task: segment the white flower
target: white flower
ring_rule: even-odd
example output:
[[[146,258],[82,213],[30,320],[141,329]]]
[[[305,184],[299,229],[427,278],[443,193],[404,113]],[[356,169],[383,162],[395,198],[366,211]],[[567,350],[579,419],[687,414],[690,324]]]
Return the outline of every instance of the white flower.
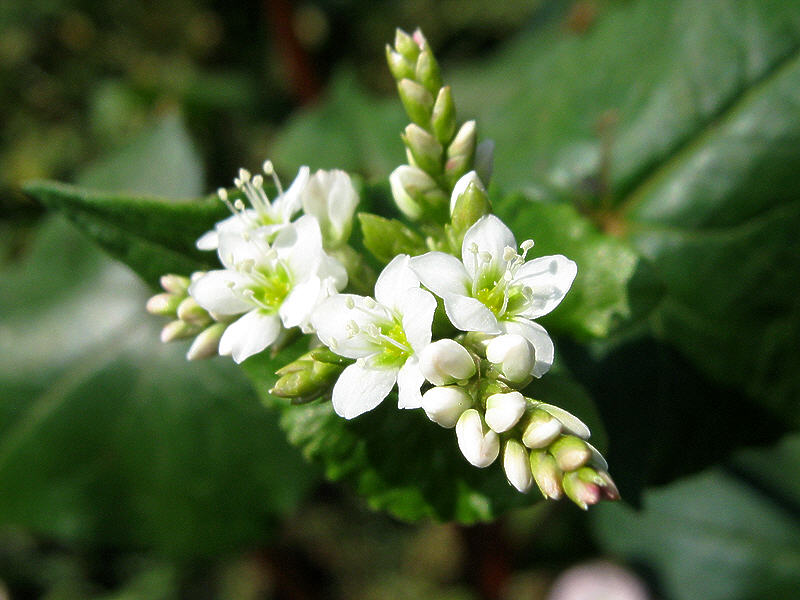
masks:
[[[205,309],[219,315],[244,315],[226,328],[219,342],[219,354],[230,355],[238,363],[268,347],[276,341],[284,328],[299,326],[306,330],[311,313],[317,304],[346,285],[347,277],[345,270],[337,261],[324,253],[319,226],[313,216],[303,216],[294,223],[280,230],[272,245],[267,242],[268,234],[261,229],[238,233],[224,232],[220,234],[218,254],[225,269],[208,272],[194,281],[189,288],[190,295]]]
[[[347,172],[339,170],[326,171],[318,170],[310,178],[302,193],[302,206],[305,214],[310,214],[316,217],[319,223],[326,248],[335,248],[345,243],[349,237],[351,232],[354,212],[359,200],[358,195]]]
[[[529,239],[521,245],[522,255],[516,252],[516,242],[511,230],[494,215],[483,216],[466,232],[462,247],[462,260],[441,252],[430,252],[412,259],[411,266],[424,286],[443,299],[446,313],[453,325],[462,331],[477,331],[491,334],[510,333],[522,335],[534,348],[534,361],[530,374],[538,378],[550,368],[553,358],[553,344],[547,332],[532,320],[550,312],[560,303],[569,289],[577,273],[577,264],[561,255],[547,256],[525,262],[525,256],[534,243]]]
[[[400,408],[419,408],[422,404],[420,388],[425,380],[419,368],[418,355],[430,342],[432,321],[436,303],[432,295],[419,287],[419,280],[409,267],[409,256],[400,254],[386,266],[378,278],[375,288],[375,299],[351,294],[341,294],[330,297],[313,312],[311,322],[320,340],[338,355],[358,359],[341,373],[333,389],[332,399],[335,412],[345,418],[353,418],[376,407],[389,393],[397,382]]]
[[[270,201],[263,188],[263,177],[259,175],[253,176],[245,169],[240,169],[238,178],[234,179],[235,186],[244,193],[250,204],[249,208],[239,199],[233,203],[229,201],[227,191],[223,188],[218,189],[218,196],[231,208],[232,216],[216,224],[214,229],[206,233],[197,240],[196,245],[200,250],[216,250],[219,245],[219,236],[224,233],[236,233],[263,228],[266,233],[271,234],[288,225],[301,207],[301,196],[309,180],[309,169],[306,165],[300,168],[296,177],[288,189],[284,191],[275,173],[271,161],[265,161],[263,168],[265,174],[273,178],[279,194],[274,200]]]

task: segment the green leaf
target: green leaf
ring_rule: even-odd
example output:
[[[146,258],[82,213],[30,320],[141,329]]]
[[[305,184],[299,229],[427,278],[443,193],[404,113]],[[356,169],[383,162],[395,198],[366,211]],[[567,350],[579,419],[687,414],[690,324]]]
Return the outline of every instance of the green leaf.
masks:
[[[598,539],[606,549],[654,569],[667,597],[683,600],[746,600],[764,598],[779,600],[795,598],[800,584],[800,496],[794,475],[800,468],[800,437],[793,435],[774,448],[740,454],[727,468],[709,470],[688,480],[646,494],[643,511],[637,513],[621,504],[597,506],[591,514]]]
[[[368,213],[359,213],[358,217],[363,235],[363,245],[383,264],[387,264],[399,254],[419,255],[428,250],[421,236],[396,219],[388,219]]]
[[[57,218],[43,226],[26,260],[4,270],[0,283],[0,386],[3,390],[0,406],[0,522],[70,542],[145,547],[185,558],[228,551],[264,539],[278,516],[294,508],[315,478],[315,473],[286,442],[274,415],[259,404],[239,370],[226,359],[189,363],[184,359],[185,346],[158,343],[158,320],[144,313],[147,291],[129,272],[99,255],[73,228]]]

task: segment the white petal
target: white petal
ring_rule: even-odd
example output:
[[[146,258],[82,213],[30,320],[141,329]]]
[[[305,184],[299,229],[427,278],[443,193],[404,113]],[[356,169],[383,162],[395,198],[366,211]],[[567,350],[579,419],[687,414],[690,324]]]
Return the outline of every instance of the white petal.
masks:
[[[500,333],[501,329],[495,316],[485,305],[478,300],[467,296],[448,294],[444,298],[445,311],[453,326],[462,331],[478,331],[488,333]]]
[[[408,359],[398,372],[397,381],[399,394],[398,403],[398,407],[402,409],[413,409],[422,407],[422,397],[420,389],[425,380],[419,368],[419,364],[417,358],[412,356]]]
[[[224,355],[231,355],[236,363],[240,363],[249,357],[260,352],[273,343],[281,331],[281,323],[279,317],[275,314],[266,315],[257,310],[253,310],[242,317],[227,327],[219,343],[219,354]]]
[[[535,259],[524,264],[516,272],[513,284],[521,284],[530,288],[532,292],[532,300],[519,315],[532,319],[549,313],[561,302],[570,288],[577,274],[577,263],[561,255],[553,255]]]
[[[575,435],[585,440],[589,439],[591,434],[588,426],[577,417],[568,411],[560,407],[544,403],[541,403],[536,405],[557,419],[566,430]]]
[[[544,328],[538,324],[527,319],[520,318],[509,320],[500,321],[501,328],[507,333],[520,335],[526,338],[533,347],[534,351],[534,364],[531,374],[535,377],[540,377],[549,370],[552,365],[554,357],[554,348],[552,340]]]
[[[456,425],[457,440],[460,449],[467,460],[476,467],[483,468],[492,464],[499,454],[499,437],[495,432],[485,426],[479,412],[474,409],[469,409],[463,412]]]
[[[323,301],[313,312],[311,316],[311,324],[321,341],[339,355],[351,358],[366,357],[380,350],[379,346],[362,335],[351,335],[347,325],[353,320],[359,327],[372,323],[379,323],[386,318],[386,311],[370,299],[352,294],[338,294]]]
[[[196,242],[196,247],[200,250],[215,250],[218,248],[219,240],[218,232],[215,230],[211,230],[202,235]]]
[[[236,272],[227,270],[214,270],[206,273],[191,283],[188,292],[205,310],[223,315],[239,314],[251,310],[253,305],[234,292],[233,288],[244,286],[248,283],[248,280]]]
[[[395,384],[397,376],[397,369],[371,369],[365,368],[356,363],[349,366],[341,373],[333,389],[332,400],[334,408],[337,414],[347,419],[351,419],[376,407],[389,393]]]
[[[445,338],[427,345],[419,354],[420,368],[426,379],[436,386],[448,385],[457,381],[470,378],[475,374],[476,366],[471,354],[461,345],[454,340]]]
[[[475,244],[479,253],[487,253],[491,256],[492,266],[499,273],[504,272],[506,261],[502,259],[506,247],[516,248],[516,241],[512,232],[499,218],[490,214],[482,217],[466,232],[462,246],[462,260],[471,279],[476,277],[476,266],[475,255],[472,248]]]
[[[422,284],[438,296],[443,297],[448,294],[468,295],[469,291],[470,281],[464,266],[456,257],[440,252],[428,252],[428,253],[412,258],[410,262],[411,269],[415,272]]]
[[[528,491],[532,485],[533,479],[528,452],[519,442],[513,439],[509,439],[506,443],[504,449],[503,464],[509,483],[519,491],[524,493]]]
[[[505,393],[499,393],[493,394],[486,399],[486,407],[485,420],[488,426],[497,433],[502,433],[514,427],[524,413],[526,408],[526,401],[520,392],[516,391]]]
[[[470,183],[477,185],[476,186],[481,190],[485,192],[485,187],[483,183],[480,179],[476,171],[472,170],[461,177],[456,183],[451,194],[450,205],[450,214],[452,215],[453,212],[458,199],[466,190]]]
[[[313,276],[308,279],[294,286],[282,303],[279,310],[279,314],[284,326],[288,328],[305,325],[308,321],[315,307],[321,302],[322,281],[317,276]]]
[[[406,290],[398,300],[398,311],[401,315],[402,324],[407,340],[416,353],[420,352],[431,342],[431,331],[433,318],[436,307],[436,300],[430,293],[419,288],[412,288]]]
[[[302,199],[303,208],[305,213],[315,216],[319,220],[324,239],[336,245],[345,241],[350,234],[354,212],[359,199],[348,174],[340,170],[327,171],[319,170],[310,179],[304,191]]]
[[[296,177],[288,189],[273,201],[273,211],[280,214],[283,222],[289,222],[294,214],[300,209],[302,200],[302,193],[309,179],[310,169],[306,166],[301,166]]]
[[[408,289],[413,288],[419,288],[419,279],[409,266],[409,255],[402,254],[395,257],[382,271],[377,280],[375,287],[375,297],[377,301],[393,309],[397,309],[399,301]]]
[[[316,273],[322,258],[322,240],[319,225],[315,217],[308,215],[303,215],[289,226],[280,230],[273,244],[279,256],[288,267],[295,280],[303,280],[311,274]]]

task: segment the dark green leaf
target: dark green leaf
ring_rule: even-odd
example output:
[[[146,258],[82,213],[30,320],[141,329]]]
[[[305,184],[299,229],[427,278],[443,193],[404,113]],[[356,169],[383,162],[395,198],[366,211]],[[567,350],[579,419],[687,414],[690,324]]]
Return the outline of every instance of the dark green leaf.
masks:
[[[795,434],[774,449],[742,453],[729,468],[707,471],[686,481],[646,494],[642,511],[637,513],[621,504],[597,506],[592,515],[598,539],[609,550],[656,569],[667,597],[679,600],[755,600],[766,598],[773,600],[795,599],[800,585],[800,500],[794,476],[800,469],[800,439]],[[788,485],[793,486],[790,496],[782,493]]]

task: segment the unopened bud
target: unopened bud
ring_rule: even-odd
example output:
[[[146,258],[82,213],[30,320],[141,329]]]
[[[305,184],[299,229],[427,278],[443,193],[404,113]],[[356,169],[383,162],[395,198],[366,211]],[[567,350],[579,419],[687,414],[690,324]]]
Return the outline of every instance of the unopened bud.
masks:
[[[492,464],[499,454],[499,439],[496,433],[486,426],[479,412],[474,409],[468,409],[461,416],[456,425],[456,431],[459,447],[462,453],[471,464],[479,468],[483,468]]]
[[[430,92],[420,84],[410,79],[403,79],[398,82],[398,93],[406,112],[412,121],[424,128],[429,127],[434,103],[434,98]]]
[[[422,397],[422,407],[430,420],[445,428],[453,428],[465,410],[469,409],[473,403],[472,398],[461,388],[455,387],[434,387],[425,392]]]
[[[544,448],[548,446],[561,434],[562,430],[561,423],[554,417],[545,411],[537,408],[532,411],[528,417],[527,422],[522,438],[523,443],[529,448]]]
[[[197,303],[195,299],[190,296],[182,301],[178,307],[177,311],[177,315],[179,319],[195,325],[202,326],[209,324],[211,322],[211,318],[208,312]]]
[[[420,47],[412,37],[404,31],[398,28],[395,33],[394,47],[404,58],[413,64],[416,61],[420,51]]]
[[[420,355],[419,367],[425,378],[436,386],[440,386],[471,378],[476,372],[475,362],[469,352],[463,346],[451,339],[442,339],[427,345]]]
[[[567,472],[576,470],[586,464],[590,459],[592,454],[586,443],[578,437],[570,435],[564,435],[551,444],[549,451],[554,457],[559,468],[563,471]]]
[[[536,406],[546,411],[559,420],[566,431],[585,440],[590,438],[591,433],[587,425],[571,413],[560,407],[544,403],[538,403]]]
[[[161,293],[150,297],[146,304],[146,310],[151,314],[163,316],[175,316],[177,309],[183,298],[179,296],[169,293]]]
[[[524,413],[526,408],[526,403],[525,399],[519,391],[514,391],[507,393],[493,394],[486,399],[486,422],[495,432],[500,433],[507,431],[516,425],[519,420]]]
[[[450,211],[452,215],[455,211],[456,207],[459,200],[467,191],[471,184],[475,187],[477,191],[481,192],[485,195],[486,191],[482,182],[475,171],[470,171],[461,177],[456,183],[453,188],[450,199]]]
[[[509,483],[519,491],[524,493],[528,491],[533,483],[533,479],[528,452],[519,442],[513,439],[509,439],[505,444],[503,458],[503,465]]]
[[[161,341],[165,343],[194,336],[198,333],[198,327],[181,320],[176,320],[170,322],[162,328],[160,336]]]
[[[198,360],[212,357],[218,354],[219,341],[228,325],[224,323],[216,323],[208,327],[198,334],[187,352],[186,356],[187,360]]]
[[[459,130],[447,150],[447,155],[445,165],[445,174],[449,182],[453,184],[463,175],[472,169],[477,138],[476,125],[475,120],[471,120],[464,123]]]
[[[533,476],[541,492],[545,498],[553,499],[557,499],[561,498],[563,492],[561,484],[562,476],[562,472],[559,470],[554,458],[545,451],[539,450],[535,450],[530,452],[530,463]]]
[[[338,356],[339,360],[333,359],[332,353],[326,349],[316,349],[309,352],[275,372],[279,377],[274,386],[269,392],[275,396],[292,399],[293,403],[308,402],[328,392],[340,374],[351,361]],[[326,359],[331,359],[329,363]]]
[[[394,78],[398,81],[405,78],[415,78],[415,70],[414,63],[410,62],[402,55],[394,50],[387,44],[386,49],[386,57],[389,68]]]
[[[522,336],[515,334],[505,334],[496,337],[487,343],[486,352],[487,361],[497,364],[505,378],[514,383],[521,383],[531,378],[535,360],[534,351],[529,342]]]
[[[439,89],[432,111],[431,122],[435,136],[444,145],[449,145],[455,132],[456,124],[456,112],[451,90],[450,86],[444,86]]]
[[[429,174],[433,176],[441,172],[443,149],[440,143],[429,133],[417,125],[412,123],[407,126],[402,137],[410,153],[414,164]]]
[[[420,83],[433,95],[437,94],[442,85],[442,81],[438,64],[428,44],[424,43],[420,45],[421,50],[416,63],[415,79]]]
[[[180,296],[186,296],[190,282],[190,279],[186,277],[174,274],[164,274],[159,280],[161,287],[167,292]]]
[[[599,502],[602,496],[600,487],[596,484],[583,478],[580,471],[569,472],[564,474],[562,481],[564,491],[569,498],[583,510],[587,510],[589,505],[593,505]]]
[[[483,182],[489,183],[493,172],[493,164],[495,144],[493,140],[485,140],[477,145],[475,153],[474,168]]]
[[[439,205],[446,201],[446,197],[432,178],[426,173],[417,167],[405,165],[401,165],[394,170],[390,176],[390,183],[393,196],[398,208],[408,217],[413,220],[418,220],[430,210],[437,210]]]

